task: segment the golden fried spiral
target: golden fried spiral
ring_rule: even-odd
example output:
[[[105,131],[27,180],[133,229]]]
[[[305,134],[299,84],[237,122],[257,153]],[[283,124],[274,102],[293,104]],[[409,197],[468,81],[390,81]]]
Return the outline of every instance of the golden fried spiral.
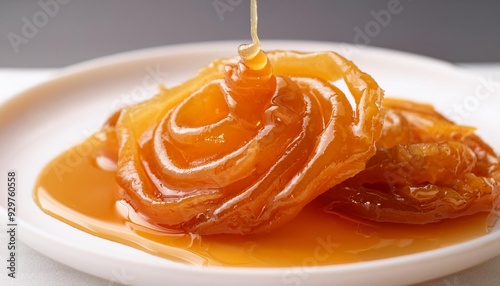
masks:
[[[307,203],[333,186],[363,170],[367,161],[375,152],[375,142],[380,135],[382,122],[380,107],[383,93],[374,80],[351,63],[336,53],[304,53],[276,51],[268,54],[269,61],[263,69],[251,70],[241,60],[216,60],[194,78],[172,89],[163,89],[160,94],[148,101],[123,110],[115,127],[120,145],[118,156],[118,181],[124,192],[124,198],[140,213],[152,223],[173,230],[203,234],[230,233],[248,234],[270,230],[295,217]],[[333,84],[343,78],[351,95],[347,96]]]
[[[335,212],[341,211],[347,214],[383,222],[422,224],[483,212],[500,212],[500,162],[494,151],[474,133],[474,128],[456,125],[446,119],[428,105],[386,98],[384,102],[385,120],[381,138],[377,143],[377,153],[369,161],[366,169],[350,179],[334,187],[324,195],[333,200],[328,209]]]

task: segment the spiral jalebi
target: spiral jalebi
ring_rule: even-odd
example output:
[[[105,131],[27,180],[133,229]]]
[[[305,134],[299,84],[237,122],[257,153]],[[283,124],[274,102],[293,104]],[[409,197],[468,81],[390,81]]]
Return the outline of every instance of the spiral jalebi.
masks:
[[[384,111],[386,115],[381,137],[377,144],[377,153],[367,162],[367,168],[352,178],[334,187],[325,194],[332,201],[328,211],[343,213],[376,221],[415,224],[424,224],[483,212],[492,213],[494,218],[500,214],[500,163],[498,157],[492,149],[474,133],[474,128],[454,124],[441,115],[428,105],[386,98],[384,102]]]
[[[216,60],[190,81],[170,89],[164,88],[159,95],[146,102],[124,109],[121,113],[115,127],[119,143],[117,176],[125,199],[151,223],[166,228],[202,234],[229,233],[248,234],[271,230],[295,217],[306,204],[327,190],[364,169],[367,161],[375,152],[375,145],[382,128],[381,104],[383,92],[372,78],[358,69],[354,64],[334,52],[306,53],[275,51],[267,54],[267,62],[262,69],[250,69],[242,59]],[[348,90],[345,94],[334,83],[344,80]]]

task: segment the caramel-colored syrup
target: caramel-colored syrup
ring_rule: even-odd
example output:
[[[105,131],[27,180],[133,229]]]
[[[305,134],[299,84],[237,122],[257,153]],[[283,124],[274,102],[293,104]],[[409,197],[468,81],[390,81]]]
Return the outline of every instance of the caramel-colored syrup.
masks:
[[[113,161],[113,150],[116,146],[116,142],[112,135],[101,132],[65,152],[48,164],[40,176],[35,189],[34,197],[36,202],[44,212],[70,225],[93,235],[133,247],[172,260],[199,265],[213,265],[259,267],[267,267],[317,265],[325,265],[373,260],[431,250],[481,236],[487,232],[486,215],[482,214],[425,225],[405,225],[376,223],[342,217],[324,211],[325,202],[319,197],[311,203],[293,220],[281,227],[269,233],[243,236],[237,235],[220,235],[202,236],[191,234],[186,234],[149,225],[125,202],[120,198],[120,189],[115,180]]]
[[[260,70],[265,67],[267,62],[267,58],[264,53],[260,50],[261,44],[258,35],[258,21],[257,4],[257,0],[251,0],[250,5],[250,23],[252,43],[248,44],[244,44],[240,45],[238,49],[238,53],[240,57],[244,62],[246,66],[253,70]]]

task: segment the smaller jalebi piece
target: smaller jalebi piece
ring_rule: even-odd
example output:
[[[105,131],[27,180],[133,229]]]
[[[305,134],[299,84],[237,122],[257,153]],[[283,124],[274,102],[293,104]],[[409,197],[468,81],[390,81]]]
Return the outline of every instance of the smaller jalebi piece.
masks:
[[[370,159],[365,170],[331,189],[326,194],[332,201],[327,210],[334,212],[339,212],[381,222],[420,224],[430,223],[480,212],[498,212],[500,207],[500,167],[499,160],[493,149],[474,134],[475,128],[456,125],[451,122],[435,111],[431,106],[408,101],[385,98],[384,107],[386,115],[381,138],[377,143],[377,154]]]

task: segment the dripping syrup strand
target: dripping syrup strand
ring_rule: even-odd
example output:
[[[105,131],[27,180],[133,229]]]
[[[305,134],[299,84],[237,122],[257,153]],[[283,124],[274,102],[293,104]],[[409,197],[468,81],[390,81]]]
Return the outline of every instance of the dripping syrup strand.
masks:
[[[257,4],[257,0],[251,0],[250,5],[250,19],[251,33],[252,43],[248,44],[243,44],[238,47],[238,52],[244,63],[247,67],[253,70],[261,70],[266,66],[267,62],[267,58],[265,54],[260,50],[261,44],[258,35],[258,21]]]

